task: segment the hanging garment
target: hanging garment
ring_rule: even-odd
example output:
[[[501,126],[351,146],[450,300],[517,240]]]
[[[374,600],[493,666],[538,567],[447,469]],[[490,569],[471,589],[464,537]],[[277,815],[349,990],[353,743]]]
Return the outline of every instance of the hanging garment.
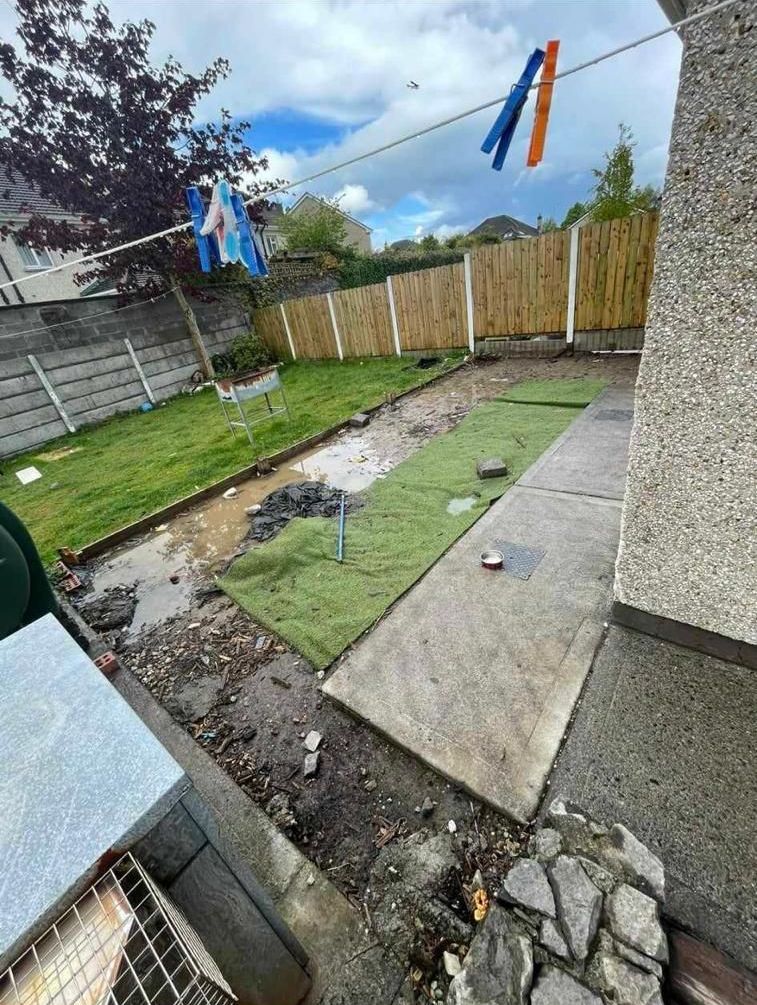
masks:
[[[497,149],[491,166],[496,170],[501,170],[503,165],[518,122],[535,76],[541,66],[545,56],[544,51],[537,48],[532,53],[520,78],[513,88],[495,122],[486,137],[481,147],[483,153],[490,153],[497,143]]]
[[[221,179],[214,186],[211,201],[206,214],[199,190],[193,186],[186,189],[186,197],[192,218],[193,229],[197,243],[202,271],[210,272],[214,264],[224,265],[241,261],[253,277],[264,277],[268,275],[265,259],[252,230],[246,208],[240,194],[234,193],[226,179]]]
[[[537,166],[543,157],[546,133],[551,103],[559,46],[559,40],[551,40],[546,43],[546,53],[537,94],[537,100],[534,121],[527,160],[527,166],[532,167]]]

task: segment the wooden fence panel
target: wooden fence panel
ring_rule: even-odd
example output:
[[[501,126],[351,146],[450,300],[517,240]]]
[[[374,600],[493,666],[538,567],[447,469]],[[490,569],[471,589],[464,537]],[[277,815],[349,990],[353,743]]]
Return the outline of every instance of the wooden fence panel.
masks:
[[[462,347],[468,345],[464,271],[463,262],[449,265],[392,276],[392,281],[401,347],[404,350],[442,349]]]
[[[304,358],[316,359],[337,357],[336,343],[327,298],[325,294],[286,301],[284,306],[298,360]]]
[[[275,352],[278,358],[291,358],[291,352],[281,311],[279,304],[258,309],[253,312],[253,323],[256,331],[266,345]]]
[[[585,226],[580,229],[575,330],[590,330],[643,327],[646,320],[646,305],[653,272],[655,243],[658,224],[658,213],[647,213]]]
[[[349,357],[374,355],[387,356],[395,352],[387,288],[385,282],[361,287],[338,291],[332,294],[334,310],[344,356]]]
[[[474,328],[477,338],[558,332],[565,329],[567,316],[569,235],[568,231],[554,231],[535,238],[482,246],[472,251],[472,276],[474,307]]]

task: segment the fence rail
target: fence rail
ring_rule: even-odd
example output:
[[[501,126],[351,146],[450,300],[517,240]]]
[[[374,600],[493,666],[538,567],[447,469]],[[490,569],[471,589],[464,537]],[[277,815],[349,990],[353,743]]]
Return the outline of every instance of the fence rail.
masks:
[[[566,333],[569,342],[575,333],[643,329],[654,263],[654,251],[658,222],[657,212],[583,226],[577,231],[554,231],[537,237],[478,247],[465,255],[466,262],[394,275],[387,282],[303,298],[255,311],[252,319],[263,340],[281,357],[328,358],[398,354],[404,351],[473,347],[475,339]],[[575,269],[571,269],[571,241],[577,241]]]

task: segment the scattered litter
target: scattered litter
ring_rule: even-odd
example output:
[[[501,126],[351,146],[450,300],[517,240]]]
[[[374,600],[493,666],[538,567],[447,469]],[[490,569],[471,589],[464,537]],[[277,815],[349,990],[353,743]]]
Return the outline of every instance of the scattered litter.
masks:
[[[199,622],[193,622],[188,625],[188,630],[192,630],[200,627],[201,623]]]
[[[487,569],[494,570],[501,569],[504,563],[504,555],[501,551],[494,549],[488,549],[481,553],[480,560],[482,566]]]
[[[258,651],[263,650],[269,640],[266,636],[258,636],[255,642],[255,650]]]
[[[147,401],[140,405],[138,410],[143,413],[146,413],[153,410],[153,406],[151,402]]]
[[[325,670],[319,670],[316,672],[316,676],[318,680],[323,680],[325,677]]]
[[[15,473],[22,485],[26,485],[41,478],[42,476],[41,472],[34,466],[30,466],[26,468],[17,470]]]
[[[370,779],[365,782],[363,787],[365,791],[370,792],[374,791],[377,787],[377,781],[374,779]]]
[[[304,778],[310,778],[315,777],[318,771],[320,756],[320,751],[315,751],[305,755],[304,766]]]
[[[303,744],[308,751],[312,752],[316,752],[322,741],[322,737],[320,733],[315,730],[311,730],[304,739],[304,744]]]
[[[434,810],[436,804],[428,795],[423,801],[420,808],[420,812],[423,817],[426,818],[430,817]]]
[[[392,822],[383,817],[378,817],[377,821],[379,825],[379,832],[374,841],[375,848],[381,849],[392,840],[399,835],[405,823],[405,819],[401,818]]]
[[[477,465],[477,471],[478,477],[482,479],[500,477],[507,475],[508,469],[502,458],[495,457],[479,461]]]
[[[370,416],[365,413],[357,413],[351,417],[349,421],[349,425],[356,428],[363,428],[369,424],[370,420]]]
[[[257,514],[261,511],[261,504],[254,504],[245,508],[245,514],[249,516],[253,516]]]
[[[236,498],[238,494],[238,490],[232,486],[223,493],[223,499],[230,499]]]
[[[311,887],[315,884],[316,880],[315,881],[315,877],[311,872],[308,876],[306,881],[308,886]]]
[[[450,833],[453,834],[457,832],[457,826],[454,820],[450,819],[447,826]]]
[[[119,663],[117,658],[113,652],[108,650],[93,661],[105,676],[112,676],[119,668]]]
[[[485,919],[488,912],[489,904],[489,900],[487,892],[483,889],[476,889],[473,894],[473,916],[475,921],[479,922]]]
[[[63,562],[69,565],[80,565],[79,555],[72,549],[68,547],[63,547],[57,550]]]
[[[164,532],[168,530],[169,526],[168,524],[161,524],[154,528],[155,533],[160,533]]]
[[[462,970],[462,965],[458,957],[454,954],[445,950],[443,953],[443,963],[445,971],[449,977],[456,977]]]
[[[421,357],[415,365],[415,368],[422,370],[430,369],[441,361],[439,357]]]

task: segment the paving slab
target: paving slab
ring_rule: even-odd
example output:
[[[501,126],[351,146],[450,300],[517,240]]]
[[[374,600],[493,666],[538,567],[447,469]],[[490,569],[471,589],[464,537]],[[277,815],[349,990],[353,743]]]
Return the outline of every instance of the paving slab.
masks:
[[[553,773],[545,805],[554,798],[569,799],[598,820],[622,822],[661,857],[666,871],[666,916],[753,970],[757,970],[757,844],[754,837],[757,832],[757,674],[752,670],[614,625],[599,651],[568,736]]]
[[[572,493],[622,500],[625,489],[628,448],[633,417],[634,393],[632,388],[611,386],[601,393],[519,480],[520,485]]]
[[[601,637],[610,606],[621,511],[620,500],[604,496],[620,484],[607,477],[608,464],[616,470],[626,454],[631,422],[587,418],[582,413],[551,449],[546,463],[538,462],[545,488],[527,485],[532,469],[480,519],[362,641],[324,685],[325,693],[436,769],[517,820],[526,821],[535,815],[541,792]],[[585,462],[581,494],[564,469],[565,458],[591,456],[593,443],[596,465]],[[483,550],[495,546],[507,552],[506,571],[483,570],[478,559]],[[631,396],[611,388],[601,394],[592,408],[624,408],[633,402]],[[598,496],[586,494],[596,485]]]
[[[11,962],[17,948],[51,924],[62,902],[82,892],[97,874],[100,863],[132,845],[164,817],[191,783],[180,767],[50,613],[0,642],[0,928],[0,971]]]

